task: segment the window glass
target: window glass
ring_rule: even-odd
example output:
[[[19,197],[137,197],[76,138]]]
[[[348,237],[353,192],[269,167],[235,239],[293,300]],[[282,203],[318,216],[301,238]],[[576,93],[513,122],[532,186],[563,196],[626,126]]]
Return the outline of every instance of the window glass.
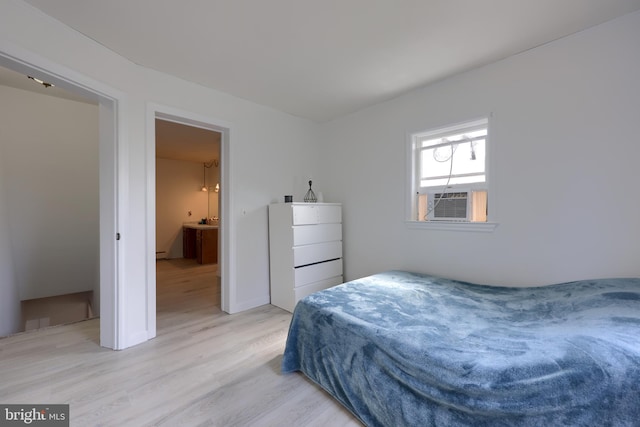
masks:
[[[467,134],[459,134],[441,138],[424,140],[420,142],[419,153],[420,158],[419,167],[420,187],[429,187],[473,183],[486,181],[485,171],[486,157],[486,136],[487,132],[486,127],[484,130],[471,132]]]
[[[412,135],[413,168],[412,185],[412,220],[431,221],[487,222],[488,208],[487,173],[488,119],[483,119],[431,131],[426,131]],[[456,194],[461,197],[453,198],[451,194]]]

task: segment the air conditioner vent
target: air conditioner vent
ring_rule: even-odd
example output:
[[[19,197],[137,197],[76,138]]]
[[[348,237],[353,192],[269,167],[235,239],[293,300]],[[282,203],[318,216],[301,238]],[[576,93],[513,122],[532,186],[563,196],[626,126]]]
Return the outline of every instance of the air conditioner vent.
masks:
[[[468,221],[469,217],[468,216],[470,211],[469,202],[470,202],[469,193],[465,191],[465,192],[431,193],[429,196],[428,207],[430,211],[428,215],[430,220],[464,221]]]

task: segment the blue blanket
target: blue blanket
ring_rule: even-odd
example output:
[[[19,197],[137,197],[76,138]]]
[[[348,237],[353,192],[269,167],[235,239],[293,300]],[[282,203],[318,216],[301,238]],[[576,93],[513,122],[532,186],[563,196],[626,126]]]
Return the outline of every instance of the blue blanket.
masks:
[[[368,426],[640,426],[640,279],[617,279],[582,281],[535,288],[511,288],[484,286],[401,271],[391,271],[357,280],[313,294],[300,301],[294,311],[282,364],[282,372],[301,371],[333,396]]]

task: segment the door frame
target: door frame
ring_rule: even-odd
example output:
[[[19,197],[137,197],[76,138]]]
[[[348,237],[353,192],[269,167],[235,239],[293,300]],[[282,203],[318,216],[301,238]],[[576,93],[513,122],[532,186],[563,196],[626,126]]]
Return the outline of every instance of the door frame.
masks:
[[[99,283],[100,345],[112,349],[122,349],[125,343],[124,306],[124,296],[122,270],[124,252],[116,239],[118,231],[127,208],[126,197],[120,189],[127,187],[119,182],[123,176],[120,170],[126,163],[123,158],[125,150],[121,149],[125,144],[125,134],[120,118],[120,110],[124,97],[123,93],[77,72],[4,41],[0,40],[0,66],[28,75],[37,75],[62,88],[81,95],[97,103],[99,118],[99,199],[100,206],[99,231],[99,246],[100,250],[99,263]]]
[[[231,214],[232,199],[231,158],[231,142],[232,126],[226,121],[155,103],[147,103],[146,144],[147,182],[146,190],[147,196],[146,261],[147,259],[146,273],[147,281],[146,286],[148,307],[147,308],[147,325],[150,339],[156,336],[156,208],[155,193],[156,189],[155,166],[155,120],[160,119],[185,125],[214,131],[221,134],[220,155],[220,178],[219,235],[220,241],[219,264],[221,276],[221,309],[228,313],[234,313],[235,289],[235,261],[232,238],[235,227],[234,220]]]

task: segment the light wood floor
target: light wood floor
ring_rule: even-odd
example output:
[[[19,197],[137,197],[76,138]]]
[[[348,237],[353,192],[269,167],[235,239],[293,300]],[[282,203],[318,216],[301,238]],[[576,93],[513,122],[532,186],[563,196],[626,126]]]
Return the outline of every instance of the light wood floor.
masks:
[[[299,373],[281,375],[280,364],[291,314],[269,304],[240,314],[228,315],[220,311],[220,287],[215,275],[216,265],[201,266],[190,260],[165,260],[157,262],[157,338],[124,351],[113,351],[99,347],[99,324],[98,319],[0,338],[0,403],[41,404],[70,403],[71,426],[361,426],[358,421],[326,393]]]

